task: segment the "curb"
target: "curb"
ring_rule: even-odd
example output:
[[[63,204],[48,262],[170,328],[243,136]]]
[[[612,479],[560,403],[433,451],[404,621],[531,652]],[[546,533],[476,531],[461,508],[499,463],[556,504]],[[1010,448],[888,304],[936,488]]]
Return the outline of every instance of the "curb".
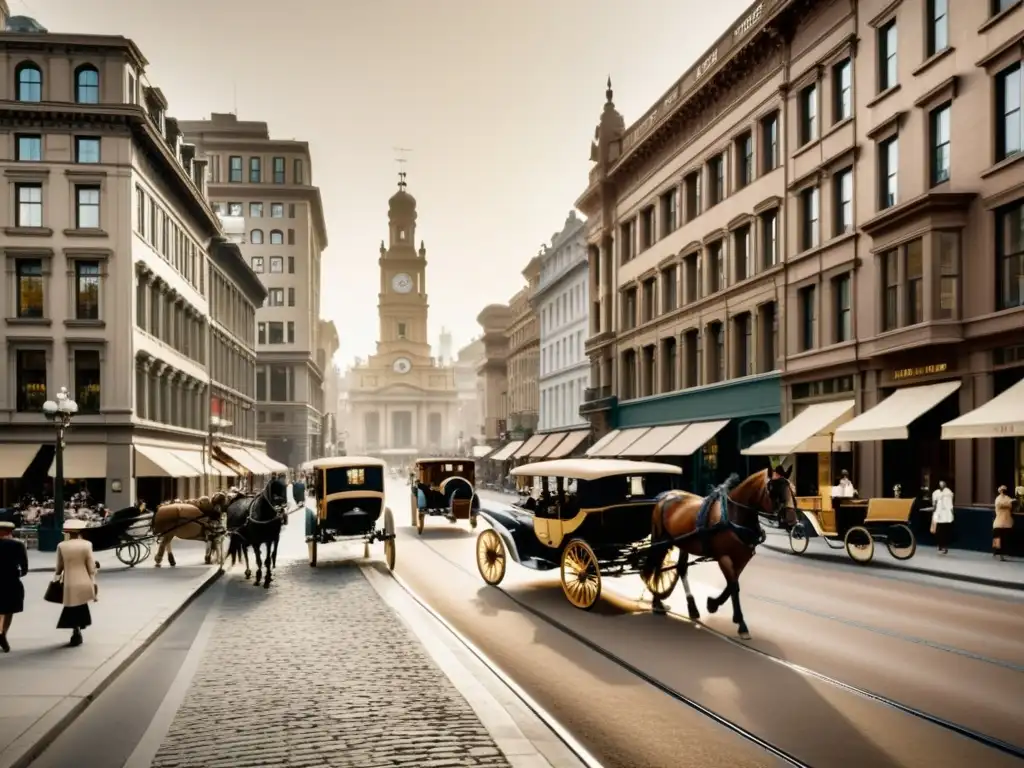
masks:
[[[159,614],[145,626],[114,655],[95,671],[77,688],[23,733],[0,754],[0,768],[26,768],[41,755],[50,744],[78,718],[96,698],[152,644],[173,621],[177,618],[201,595],[225,573],[212,565],[211,572],[203,576],[180,604]]]
[[[810,559],[816,561],[834,563],[849,567],[884,570],[920,574],[953,581],[957,581],[1017,591],[1024,591],[1024,583],[1017,581],[1008,581],[997,579],[903,565],[899,565],[881,560],[862,565],[853,561],[823,553],[807,552],[798,556],[788,548],[775,545],[765,542],[762,546],[775,552],[794,557]]]

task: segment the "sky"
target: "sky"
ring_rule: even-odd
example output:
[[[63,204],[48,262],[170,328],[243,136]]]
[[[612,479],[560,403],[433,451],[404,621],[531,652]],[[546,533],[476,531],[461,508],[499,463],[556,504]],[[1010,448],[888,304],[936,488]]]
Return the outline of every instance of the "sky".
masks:
[[[522,269],[561,226],[587,182],[590,143],[604,102],[605,80],[612,77],[616,105],[628,124],[638,119],[750,4],[749,0],[405,0],[174,0],[8,0],[12,14],[32,16],[51,32],[118,34],[134,39],[150,63],[147,77],[168,96],[170,116],[196,120],[217,112],[234,112],[242,119],[268,122],[272,137],[310,142],[313,182],[321,188],[329,239],[322,270],[322,314],[336,324],[341,345],[335,361],[344,366],[374,352],[377,335],[378,247],[387,234],[387,201],[396,189],[399,157],[404,157],[410,191],[418,200],[417,238],[426,242],[431,338],[436,341],[443,325],[453,333],[456,350],[482,332],[475,318],[487,303],[505,303],[523,284]]]

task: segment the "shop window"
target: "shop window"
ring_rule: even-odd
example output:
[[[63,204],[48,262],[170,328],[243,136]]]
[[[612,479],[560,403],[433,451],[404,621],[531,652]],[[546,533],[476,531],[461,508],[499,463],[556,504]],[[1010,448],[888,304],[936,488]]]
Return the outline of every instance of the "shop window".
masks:
[[[99,350],[86,350],[80,349],[74,351],[74,397],[81,413],[99,413],[101,396],[100,355]]]

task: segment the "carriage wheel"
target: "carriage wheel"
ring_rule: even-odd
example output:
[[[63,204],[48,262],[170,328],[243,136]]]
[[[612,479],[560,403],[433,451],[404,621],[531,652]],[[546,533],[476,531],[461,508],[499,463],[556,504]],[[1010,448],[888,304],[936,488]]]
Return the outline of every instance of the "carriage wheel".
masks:
[[[144,562],[152,555],[152,549],[150,543],[146,541],[139,542],[140,556],[137,564]]]
[[[139,544],[135,542],[120,543],[116,549],[116,555],[119,561],[130,568],[134,567],[140,560]]]
[[[893,558],[901,561],[908,560],[916,554],[917,544],[916,539],[911,529],[906,524],[897,524],[890,527],[886,539],[886,545],[889,552]]]
[[[317,568],[318,542],[315,534],[308,543],[309,565],[314,568]]]
[[[385,561],[390,571],[394,571],[396,558],[395,537],[394,539],[395,529],[393,516],[390,508],[385,508],[384,515],[384,532],[391,537],[385,540],[384,545]]]
[[[796,554],[803,554],[807,549],[809,544],[809,540],[803,523],[798,523],[789,530],[789,544],[792,551]]]
[[[422,535],[424,529],[425,521],[425,515],[423,510],[417,510],[416,524],[418,533]]]
[[[644,584],[656,599],[665,600],[671,595],[679,579],[679,574],[677,567],[679,560],[679,549],[671,546],[665,553],[658,569],[648,578],[643,578]]]
[[[854,526],[848,530],[844,538],[845,548],[850,558],[859,564],[867,564],[872,560],[875,547],[874,540],[867,528],[860,526]]]
[[[484,581],[491,586],[498,586],[506,575],[507,558],[504,544],[498,534],[492,528],[484,531],[478,536],[476,550],[478,569]]]
[[[585,610],[590,610],[600,598],[602,584],[599,566],[596,555],[588,544],[580,539],[572,539],[563,552],[561,560],[561,580],[564,592],[569,601],[576,607]]]

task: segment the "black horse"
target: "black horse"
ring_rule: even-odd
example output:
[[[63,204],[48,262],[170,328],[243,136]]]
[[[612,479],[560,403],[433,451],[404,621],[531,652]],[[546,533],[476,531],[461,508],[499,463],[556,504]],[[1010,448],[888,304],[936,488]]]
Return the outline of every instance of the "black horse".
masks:
[[[238,498],[227,507],[227,527],[230,537],[229,554],[233,566],[239,558],[244,558],[246,564],[245,579],[251,576],[247,548],[253,548],[257,566],[254,586],[260,586],[263,570],[263,560],[260,547],[266,545],[266,574],[261,586],[269,588],[272,577],[272,568],[276,566],[276,556],[282,527],[285,521],[283,507],[287,505],[286,486],[282,480],[274,478],[270,481],[260,494]]]

